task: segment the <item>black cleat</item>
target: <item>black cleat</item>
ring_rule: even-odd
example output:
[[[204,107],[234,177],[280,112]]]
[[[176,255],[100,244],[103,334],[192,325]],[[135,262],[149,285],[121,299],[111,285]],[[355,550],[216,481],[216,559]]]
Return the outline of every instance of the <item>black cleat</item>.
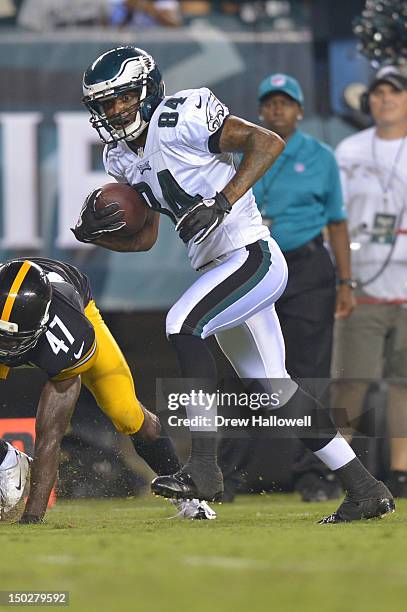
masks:
[[[223,490],[218,491],[209,495],[205,494],[199,491],[192,478],[187,472],[181,470],[172,475],[158,476],[152,481],[151,488],[153,494],[159,495],[167,498],[176,499],[182,499],[189,500],[193,499],[204,500],[211,502],[222,501]]]
[[[383,483],[379,481],[377,484],[377,496],[376,492],[365,498],[356,498],[351,495],[347,495],[342,503],[336,512],[320,520],[318,524],[332,524],[356,521],[359,520],[366,520],[374,518],[381,518],[395,511],[395,503],[391,493]]]

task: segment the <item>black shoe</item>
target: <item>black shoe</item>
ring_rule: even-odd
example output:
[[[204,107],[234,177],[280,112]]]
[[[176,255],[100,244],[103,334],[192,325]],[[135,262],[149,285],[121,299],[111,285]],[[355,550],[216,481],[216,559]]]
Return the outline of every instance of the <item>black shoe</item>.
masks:
[[[195,499],[204,500],[211,502],[222,501],[223,494],[223,490],[216,491],[208,493],[203,493],[199,491],[192,478],[187,472],[181,470],[172,475],[158,476],[152,481],[151,488],[153,494],[159,495],[167,498],[188,500]]]
[[[397,498],[407,498],[407,472],[401,471],[391,471],[387,483],[387,484],[393,495]]]
[[[337,478],[332,472],[320,473],[314,471],[303,474],[297,481],[294,488],[300,493],[302,501],[307,502],[322,502],[327,500],[340,498],[343,494],[343,490]]]
[[[373,518],[380,518],[395,511],[395,503],[391,493],[386,486],[382,482],[378,481],[376,491],[370,492],[366,498],[360,497],[357,498],[348,494],[336,512],[320,520],[318,524],[327,524],[349,522],[359,520],[365,520]]]

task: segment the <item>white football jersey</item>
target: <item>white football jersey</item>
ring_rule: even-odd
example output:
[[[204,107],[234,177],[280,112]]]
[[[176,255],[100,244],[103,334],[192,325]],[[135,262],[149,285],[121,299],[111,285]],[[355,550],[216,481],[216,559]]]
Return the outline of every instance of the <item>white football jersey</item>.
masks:
[[[118,181],[130,184],[142,192],[150,207],[169,215],[175,224],[190,207],[203,198],[210,198],[223,189],[236,172],[232,154],[226,153],[214,154],[208,150],[208,140],[221,126],[229,111],[208,88],[181,90],[172,96],[166,96],[154,113],[149,125],[146,143],[141,155],[132,151],[124,140],[113,146],[106,146],[104,154],[105,170]],[[258,240],[270,238],[269,230],[263,225],[251,189],[234,204],[231,212],[213,233],[199,245],[193,245],[194,237],[188,244],[188,255],[194,269],[198,269],[217,258]]]

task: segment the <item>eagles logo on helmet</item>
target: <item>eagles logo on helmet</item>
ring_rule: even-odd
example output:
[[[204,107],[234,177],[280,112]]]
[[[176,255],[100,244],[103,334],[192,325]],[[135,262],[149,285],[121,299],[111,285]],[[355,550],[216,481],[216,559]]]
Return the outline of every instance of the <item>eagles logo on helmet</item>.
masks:
[[[48,313],[52,295],[52,287],[44,271],[36,264],[28,260],[13,260],[0,266],[0,361],[5,358],[11,359],[22,355],[35,346],[41,334],[45,332],[48,319]]]
[[[155,61],[146,51],[130,45],[113,49],[99,56],[86,70],[83,77],[83,102],[91,114],[90,123],[98,132],[100,138],[106,145],[123,140],[134,140],[142,133],[148,124],[154,111],[165,95],[165,86]],[[122,112],[108,117],[106,113],[105,104],[126,93],[138,93],[138,98],[134,105]]]

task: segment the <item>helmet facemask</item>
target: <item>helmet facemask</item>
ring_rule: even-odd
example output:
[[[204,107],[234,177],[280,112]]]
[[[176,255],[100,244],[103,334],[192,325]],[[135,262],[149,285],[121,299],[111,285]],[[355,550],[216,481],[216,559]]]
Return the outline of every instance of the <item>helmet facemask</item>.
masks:
[[[34,348],[42,334],[46,331],[49,317],[49,312],[50,300],[46,307],[45,313],[35,329],[31,330],[19,331],[19,327],[17,323],[7,322],[0,320],[0,357],[15,358],[21,356],[33,348]]]
[[[119,91],[99,97],[93,101],[83,100],[91,115],[90,123],[98,132],[99,136],[104,143],[108,144],[122,140],[126,140],[130,141],[136,139],[144,130],[149,123],[143,119],[143,103],[147,96],[147,85],[126,88],[124,91]],[[139,96],[133,105],[118,113],[108,116],[105,110],[105,104],[126,93],[137,93]]]

